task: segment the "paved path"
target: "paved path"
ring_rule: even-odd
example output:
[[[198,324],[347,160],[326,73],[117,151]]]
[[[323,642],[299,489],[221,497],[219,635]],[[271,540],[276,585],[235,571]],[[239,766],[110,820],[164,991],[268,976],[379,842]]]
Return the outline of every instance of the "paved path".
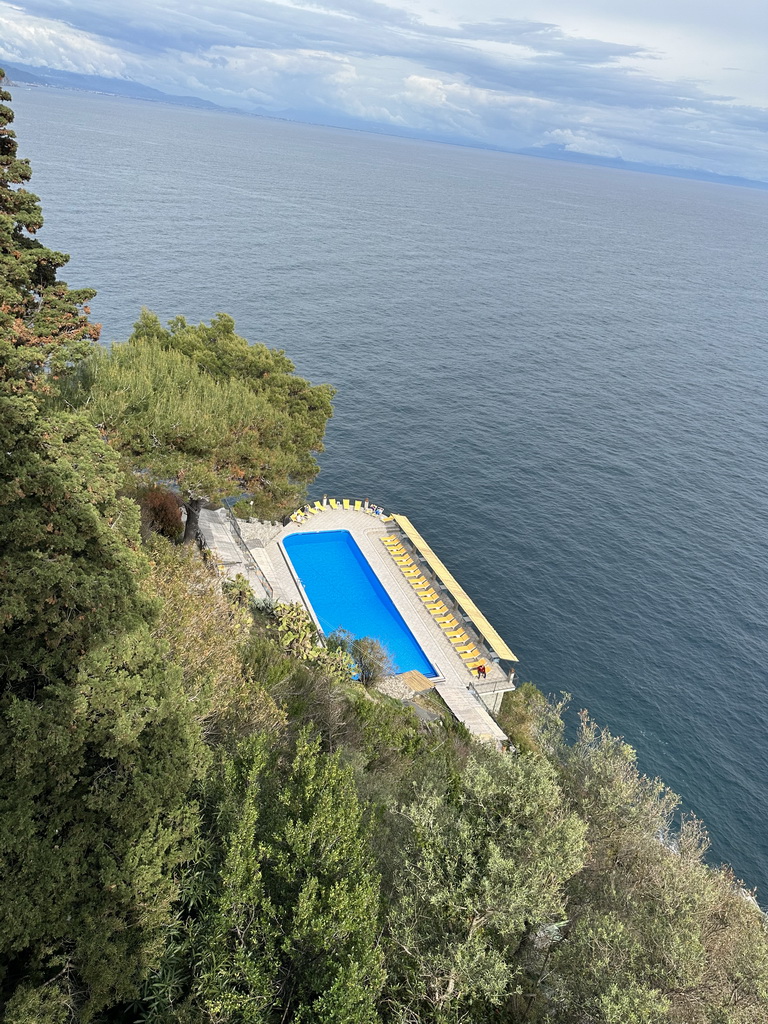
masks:
[[[254,594],[257,598],[264,598],[268,596],[260,574],[254,567],[251,557],[269,581],[269,574],[249,550],[250,556],[244,550],[231,526],[228,514],[225,509],[214,511],[200,510],[199,531],[207,548],[211,551],[223,575],[228,578],[232,579],[239,574],[245,577],[251,586]]]

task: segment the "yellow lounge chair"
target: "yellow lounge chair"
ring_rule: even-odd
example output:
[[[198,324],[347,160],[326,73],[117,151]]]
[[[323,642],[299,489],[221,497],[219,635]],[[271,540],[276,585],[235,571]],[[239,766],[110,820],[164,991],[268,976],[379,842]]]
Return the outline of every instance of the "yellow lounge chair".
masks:
[[[386,522],[393,521],[394,519],[394,515],[385,515],[387,516],[382,516],[382,522]]]
[[[475,671],[479,667],[487,667],[486,663],[483,659],[479,659],[479,660],[471,662],[466,663],[468,668]]]
[[[441,601],[440,604],[435,606],[429,605],[427,606],[429,610],[431,615],[436,616],[444,614],[447,609]]]
[[[348,511],[351,510],[351,506],[350,501],[349,499],[342,499],[342,501],[343,509]]]
[[[335,499],[329,497],[328,502],[329,506],[334,510],[339,508],[339,506]]]
[[[354,505],[354,510],[357,511],[361,511],[362,507],[362,501],[360,500],[355,500]]]
[[[480,652],[476,648],[472,648],[465,651],[458,651],[462,660],[466,662],[471,661],[480,657]]]
[[[455,635],[448,635],[452,645],[461,647],[471,643],[470,639],[467,634],[463,632]]]
[[[394,562],[400,566],[410,566],[414,565],[413,560],[407,555],[400,555],[394,557]]]
[[[417,568],[415,571],[417,575],[413,577],[409,580],[414,590],[418,590],[430,587],[429,583]]]
[[[438,617],[437,621],[441,628],[445,630],[451,629],[458,625],[457,620],[448,611],[444,616]]]
[[[439,599],[439,595],[433,590],[422,593],[418,592],[418,595],[424,604],[426,604],[432,601],[435,601]]]
[[[319,501],[315,501],[313,506],[316,512],[322,512],[325,506]]]
[[[386,535],[381,538],[381,541],[385,544],[391,544],[399,542],[399,538],[394,535]]]

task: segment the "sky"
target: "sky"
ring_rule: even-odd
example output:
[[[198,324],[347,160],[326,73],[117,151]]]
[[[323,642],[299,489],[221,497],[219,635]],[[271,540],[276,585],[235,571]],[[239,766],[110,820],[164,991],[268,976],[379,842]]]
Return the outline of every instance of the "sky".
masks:
[[[573,153],[768,181],[768,2],[761,0],[636,0],[519,0],[513,8],[508,0],[180,0],[0,0],[0,61],[134,80],[172,94],[195,96],[244,111],[335,125],[362,127],[512,151],[558,148]]]

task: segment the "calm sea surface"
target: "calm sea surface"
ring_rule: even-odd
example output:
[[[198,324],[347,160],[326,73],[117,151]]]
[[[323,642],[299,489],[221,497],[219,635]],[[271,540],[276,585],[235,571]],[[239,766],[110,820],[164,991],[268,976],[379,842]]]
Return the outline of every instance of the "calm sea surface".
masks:
[[[660,775],[711,828],[714,857],[725,860],[768,902],[768,710],[768,320],[765,295],[768,193],[90,95],[18,87],[13,90],[21,154],[31,158],[47,221],[42,240],[72,254],[68,283],[98,288],[94,311],[107,341],[126,337],[143,304],[165,319],[180,313],[195,322],[226,310],[246,337],[286,349],[303,375],[335,383],[339,393],[315,492],[367,497],[410,516],[521,657],[521,676],[552,692],[567,691],[600,722],[636,746],[643,771]]]

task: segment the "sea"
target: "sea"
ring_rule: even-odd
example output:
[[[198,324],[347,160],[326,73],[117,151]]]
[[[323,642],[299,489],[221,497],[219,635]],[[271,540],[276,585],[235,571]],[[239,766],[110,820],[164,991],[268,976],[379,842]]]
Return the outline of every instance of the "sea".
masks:
[[[226,311],[247,339],[286,350],[301,374],[339,389],[313,495],[359,496],[409,516],[519,656],[519,677],[555,695],[569,693],[573,716],[580,708],[635,748],[642,772],[660,776],[709,827],[713,862],[727,861],[768,906],[768,320],[765,285],[768,250],[768,192],[270,119],[19,85],[12,90],[20,154],[30,158],[46,221],[41,240],[72,255],[64,279],[99,290],[92,309],[106,343],[126,339],[142,307],[197,322]]]

